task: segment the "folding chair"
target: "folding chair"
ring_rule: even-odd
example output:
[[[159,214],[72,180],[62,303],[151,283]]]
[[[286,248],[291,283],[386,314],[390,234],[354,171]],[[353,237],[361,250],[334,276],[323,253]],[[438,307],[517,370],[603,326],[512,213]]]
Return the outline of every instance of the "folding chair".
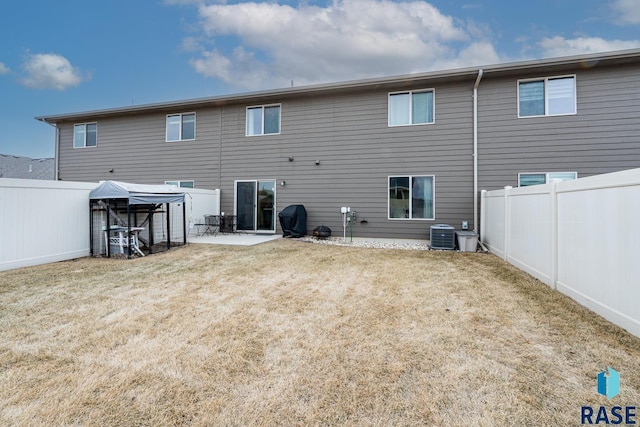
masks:
[[[202,234],[206,234],[208,233],[216,236],[220,229],[220,223],[218,215],[204,215],[204,220],[205,228]]]

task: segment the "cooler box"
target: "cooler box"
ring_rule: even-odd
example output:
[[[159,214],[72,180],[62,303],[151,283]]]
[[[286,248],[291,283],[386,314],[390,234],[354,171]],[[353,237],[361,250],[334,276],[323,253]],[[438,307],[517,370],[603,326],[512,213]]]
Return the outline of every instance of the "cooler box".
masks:
[[[478,233],[471,231],[456,231],[458,246],[461,252],[476,252],[477,248],[478,240]]]

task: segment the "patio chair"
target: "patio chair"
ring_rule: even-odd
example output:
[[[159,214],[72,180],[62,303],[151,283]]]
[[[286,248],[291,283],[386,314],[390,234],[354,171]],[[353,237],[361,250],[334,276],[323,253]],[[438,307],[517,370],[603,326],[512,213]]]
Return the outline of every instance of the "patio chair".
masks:
[[[211,234],[215,236],[219,232],[220,228],[220,221],[218,215],[204,215],[204,220],[205,228],[202,234]]]

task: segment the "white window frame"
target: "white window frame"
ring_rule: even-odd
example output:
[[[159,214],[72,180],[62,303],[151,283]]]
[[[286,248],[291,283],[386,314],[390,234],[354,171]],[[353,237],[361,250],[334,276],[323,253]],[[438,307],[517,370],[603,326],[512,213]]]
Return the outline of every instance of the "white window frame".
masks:
[[[521,184],[521,180],[522,176],[531,175],[545,175],[545,182],[542,184],[547,184],[559,179],[563,181],[568,179],[554,178],[554,175],[562,175],[573,174],[573,178],[569,178],[569,180],[576,179],[578,178],[578,172],[567,171],[565,172],[530,172],[518,173],[518,187],[523,187]]]
[[[387,219],[394,221],[434,221],[436,214],[436,179],[434,174],[416,175],[409,175],[398,174],[394,175],[388,175],[386,183],[386,195],[388,203],[387,210]],[[413,198],[411,192],[413,188],[409,188],[409,210],[410,218],[394,218],[390,216],[391,200],[389,196],[390,186],[389,186],[391,178],[409,178],[410,184],[412,179],[418,177],[430,177],[432,180],[432,218],[412,218],[413,206]]]
[[[73,133],[73,149],[80,148],[90,148],[97,147],[98,143],[98,135],[97,122],[88,122],[84,123],[80,123],[74,124]],[[87,146],[87,125],[95,125],[96,141],[95,145],[91,145]],[[82,145],[78,145],[76,139],[76,127],[83,126],[84,128],[84,137],[82,143]]]
[[[540,78],[521,79],[517,81],[516,89],[517,91],[517,100],[518,118],[528,118],[543,117],[560,116],[577,115],[577,76],[573,74],[571,75],[564,75]],[[573,93],[574,97],[573,102],[573,112],[566,113],[552,114],[549,113],[549,105],[548,82],[551,80],[567,79],[572,77],[573,81]],[[544,114],[540,115],[521,115],[520,108],[520,83],[530,83],[532,82],[544,82]]]
[[[388,93],[388,127],[416,126],[435,124],[436,114],[436,93],[435,88],[427,88],[423,89],[406,91],[400,91],[392,92]],[[413,119],[413,109],[412,98],[414,93],[425,93],[429,91],[432,95],[432,117],[430,122],[418,123],[412,123]],[[409,123],[397,124],[391,124],[391,99],[393,95],[410,94]]]
[[[181,113],[167,114],[165,124],[165,141],[168,142],[193,141],[196,139],[197,120],[197,116],[196,112],[184,112],[186,113]],[[193,138],[185,139],[183,137],[183,124],[184,126],[183,116],[187,116],[192,114],[194,118],[194,127]],[[179,132],[179,139],[169,139],[169,134],[168,130],[169,118],[172,117],[180,117]]]
[[[179,188],[195,188],[195,181],[193,180],[169,180],[164,182],[167,185],[173,185],[178,187]],[[186,186],[182,184],[189,183],[192,185],[190,186]]]
[[[275,103],[271,104],[246,106],[245,121],[245,136],[249,137],[260,136],[277,135],[281,134],[282,128],[282,103]],[[270,133],[265,133],[265,109],[269,107],[279,107],[278,124],[278,132]],[[254,109],[261,109],[262,113],[261,114],[261,126],[260,133],[249,134],[249,110]]]

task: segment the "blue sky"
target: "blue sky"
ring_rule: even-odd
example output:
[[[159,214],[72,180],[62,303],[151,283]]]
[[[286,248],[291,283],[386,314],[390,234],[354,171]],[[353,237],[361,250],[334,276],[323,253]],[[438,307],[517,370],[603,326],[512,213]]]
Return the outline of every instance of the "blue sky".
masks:
[[[257,2],[194,0],[66,0],[61,2],[24,0],[3,6],[0,21],[0,153],[33,157],[53,157],[54,129],[33,119],[38,116],[151,103],[289,86],[366,78],[595,52],[640,48],[640,0],[542,0],[525,2],[496,0],[443,1],[319,0]]]

